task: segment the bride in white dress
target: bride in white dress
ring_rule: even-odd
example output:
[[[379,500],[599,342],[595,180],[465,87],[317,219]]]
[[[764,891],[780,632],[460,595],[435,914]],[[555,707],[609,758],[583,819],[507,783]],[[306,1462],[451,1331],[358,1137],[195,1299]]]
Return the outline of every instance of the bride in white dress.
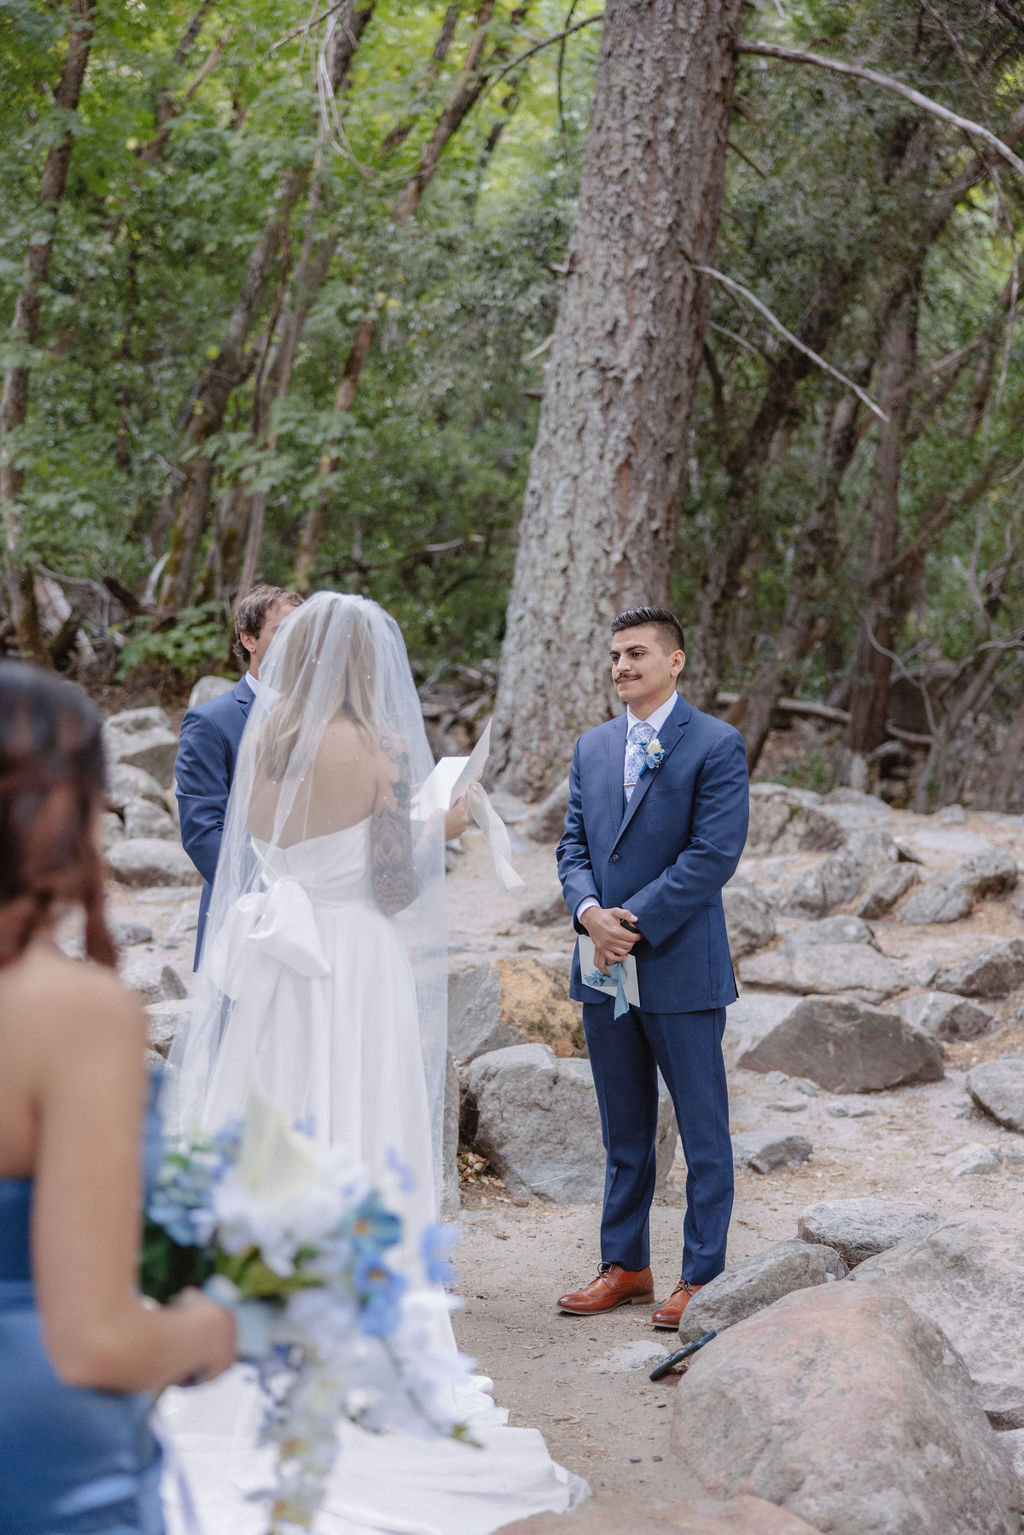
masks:
[[[343,1143],[358,1156],[406,1223],[402,1265],[419,1284],[418,1235],[437,1218],[444,1085],[447,974],[443,818],[417,822],[411,797],[433,767],[402,636],[390,615],[364,598],[321,592],[293,612],[274,637],[239,753],[209,916],[193,1020],[172,1051],[171,1113],[180,1128],[214,1128],[243,1113],[251,1086],[327,1141]],[[375,1436],[347,1424],[340,1429],[341,1452],[316,1529],[319,1535],[484,1535],[537,1511],[570,1509],[587,1493],[586,1484],[551,1461],[539,1431],[507,1427],[507,1412],[496,1407],[481,1377],[458,1392],[457,1410],[482,1448],[398,1434]],[[212,1385],[168,1394],[161,1411],[163,1432],[193,1494],[202,1535],[256,1535],[264,1526],[260,1510],[245,1495],[267,1482],[267,1457],[253,1446],[263,1404],[240,1368]],[[195,1535],[172,1475],[166,1496],[170,1535]],[[443,1307],[436,1321],[449,1348],[456,1347]]]

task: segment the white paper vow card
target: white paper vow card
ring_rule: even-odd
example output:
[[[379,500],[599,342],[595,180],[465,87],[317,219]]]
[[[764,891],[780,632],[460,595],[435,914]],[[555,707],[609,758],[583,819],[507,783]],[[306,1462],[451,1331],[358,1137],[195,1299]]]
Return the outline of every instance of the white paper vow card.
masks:
[[[631,1006],[640,1007],[636,959],[631,953],[622,962],[626,998]],[[581,973],[584,978],[593,973],[596,967],[594,942],[588,935],[580,934],[578,939]],[[600,984],[591,986],[614,997],[617,993],[617,984],[614,977],[604,977]],[[584,984],[593,985],[588,980],[584,979]]]

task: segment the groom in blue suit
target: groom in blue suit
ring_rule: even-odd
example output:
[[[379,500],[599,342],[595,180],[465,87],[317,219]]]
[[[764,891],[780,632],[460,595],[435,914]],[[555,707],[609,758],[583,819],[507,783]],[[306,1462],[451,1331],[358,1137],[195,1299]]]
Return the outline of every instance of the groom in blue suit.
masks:
[[[234,688],[187,711],[183,719],[175,768],[175,777],[182,845],[203,878],[194,964],[198,965],[235,763],[248,714],[259,687],[259,669],[278,626],[302,600],[297,594],[267,584],[256,588],[238,604],[234,614],[234,648],[239,660],[247,659],[248,668]]]
[[[681,1275],[671,1295],[652,1315],[654,1326],[675,1329],[692,1294],[723,1270],[733,1195],[733,1167],[722,1043],[726,1006],[737,997],[720,892],[738,866],[748,827],[748,779],[743,738],[730,726],[693,708],[675,689],[685,661],[683,632],[676,616],[662,608],[634,608],[612,622],[611,678],[627,714],[597,726],[578,739],[572,764],[565,830],[556,855],[564,898],[578,930],[593,939],[597,969],[634,956],[640,1002],[615,1019],[615,999],[586,984],[575,953],[570,995],[580,1001],[600,1112],[606,1159],[600,1272],[585,1288],[559,1297],[560,1310],[585,1315],[653,1300],[648,1221],[654,1185],[659,1069],[672,1096],[687,1168]]]

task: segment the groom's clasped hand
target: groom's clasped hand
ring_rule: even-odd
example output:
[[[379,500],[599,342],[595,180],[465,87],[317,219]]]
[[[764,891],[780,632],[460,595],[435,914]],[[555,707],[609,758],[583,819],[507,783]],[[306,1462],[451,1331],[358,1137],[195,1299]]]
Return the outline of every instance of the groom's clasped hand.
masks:
[[[595,962],[598,968],[607,974],[609,966],[625,959],[642,937],[634,914],[625,908],[617,907],[605,909],[596,906],[588,909],[581,919],[582,923],[595,945]]]

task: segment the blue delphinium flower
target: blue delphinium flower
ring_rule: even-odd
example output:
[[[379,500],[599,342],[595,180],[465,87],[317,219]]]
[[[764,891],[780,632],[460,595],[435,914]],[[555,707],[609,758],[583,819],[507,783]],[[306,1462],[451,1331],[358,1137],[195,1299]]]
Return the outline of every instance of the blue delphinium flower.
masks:
[[[455,1272],[451,1260],[451,1254],[457,1244],[459,1235],[457,1226],[434,1223],[424,1228],[420,1243],[421,1255],[428,1284],[445,1286],[454,1282]]]
[[[358,1254],[372,1256],[400,1241],[402,1233],[402,1222],[400,1217],[385,1207],[378,1191],[372,1189],[360,1202],[340,1231],[350,1237]]]
[[[367,1254],[359,1260],[353,1277],[360,1308],[360,1329],[366,1336],[381,1337],[391,1335],[400,1321],[399,1304],[407,1287],[406,1277],[388,1268],[378,1255]]]
[[[150,1200],[147,1212],[151,1220],[164,1228],[175,1242],[182,1246],[205,1246],[211,1239],[217,1222],[213,1207],[213,1190],[236,1155],[241,1133],[241,1123],[232,1121],[211,1137],[198,1140],[184,1151],[170,1153],[165,1159]]]

